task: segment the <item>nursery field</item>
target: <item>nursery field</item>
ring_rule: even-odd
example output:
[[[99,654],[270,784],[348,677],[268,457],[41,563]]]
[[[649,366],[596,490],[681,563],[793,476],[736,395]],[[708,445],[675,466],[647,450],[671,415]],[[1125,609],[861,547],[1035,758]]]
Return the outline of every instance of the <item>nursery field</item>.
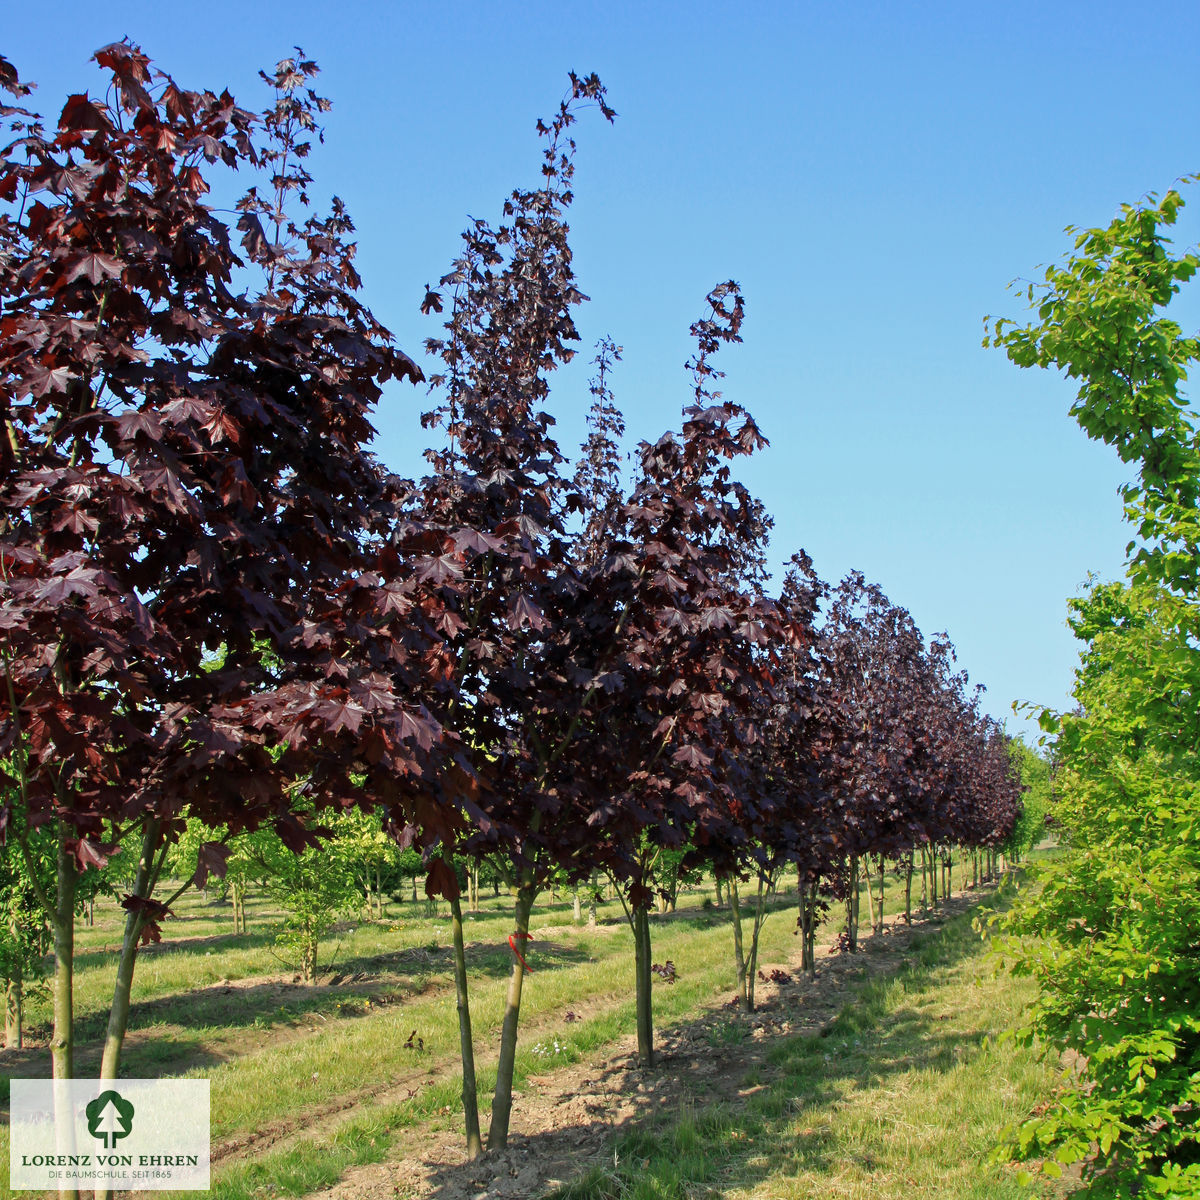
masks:
[[[729,918],[709,887],[682,893],[678,911],[651,916],[654,962],[675,967],[655,977],[654,1000],[662,1059],[652,1071],[635,1067],[632,934],[617,901],[599,906],[596,925],[575,921],[570,896],[546,897],[533,915],[510,1147],[472,1164],[463,1163],[457,1030],[446,905],[390,902],[382,919],[343,924],[322,951],[322,968],[310,985],[278,957],[271,926],[280,915],[252,895],[247,901],[248,933],[233,935],[230,909],[189,894],[140,962],[123,1071],[127,1077],[196,1076],[212,1080],[213,1197],[319,1196],[347,1200],[372,1196],[608,1198],[623,1197],[1014,1197],[1028,1195],[1012,1171],[986,1162],[998,1130],[1052,1094],[1055,1073],[997,1036],[1017,1022],[1030,985],[995,973],[970,919],[980,906],[998,903],[995,889],[960,892],[908,928],[902,921],[903,888],[890,887],[884,933],[864,933],[858,955],[833,952],[841,914],[835,911],[820,932],[816,979],[801,977],[795,891],[780,891],[761,936],[759,1009],[748,1016],[729,1005],[735,986]],[[478,1045],[497,1045],[510,963],[511,898],[485,896],[466,924]],[[80,1077],[96,1071],[120,933],[116,905],[98,903],[94,926],[78,929],[77,1020]],[[49,1076],[49,1012],[32,1001],[27,1049],[3,1052],[5,1107],[10,1076]],[[479,1060],[481,1094],[489,1094],[495,1051]]]

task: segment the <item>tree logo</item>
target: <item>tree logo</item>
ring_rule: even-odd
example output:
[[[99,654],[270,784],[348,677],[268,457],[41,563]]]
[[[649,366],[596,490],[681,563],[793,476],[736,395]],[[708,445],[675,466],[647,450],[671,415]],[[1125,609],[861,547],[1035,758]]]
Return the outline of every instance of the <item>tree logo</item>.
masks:
[[[112,1150],[117,1140],[126,1137],[131,1131],[135,1106],[114,1090],[106,1090],[85,1106],[85,1110],[89,1132],[93,1137],[102,1139],[105,1149]]]

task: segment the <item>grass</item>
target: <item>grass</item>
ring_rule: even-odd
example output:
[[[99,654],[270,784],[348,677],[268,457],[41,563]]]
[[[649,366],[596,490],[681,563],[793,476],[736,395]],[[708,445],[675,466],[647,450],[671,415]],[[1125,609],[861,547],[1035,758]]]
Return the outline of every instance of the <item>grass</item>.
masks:
[[[839,1016],[817,1035],[790,1037],[774,1048],[756,1081],[764,1085],[737,1107],[690,1108],[643,1124],[617,1139],[613,1167],[595,1168],[552,1195],[555,1200],[689,1200],[718,1196],[732,1200],[934,1200],[1016,1200],[1031,1195],[1012,1171],[986,1163],[1000,1129],[1051,1092],[1054,1074],[1027,1052],[998,1037],[1015,1023],[1030,997],[1030,983],[992,974],[985,949],[964,916],[925,938],[913,961],[892,979],[855,984]]]
[[[192,896],[177,906],[182,920],[164,926],[165,944],[138,964],[132,1026],[154,1034],[130,1047],[123,1072],[126,1076],[188,1074],[211,1079],[213,1143],[242,1140],[274,1127],[283,1137],[275,1144],[214,1166],[212,1200],[245,1200],[266,1194],[297,1197],[336,1181],[349,1165],[385,1159],[401,1132],[417,1123],[460,1121],[457,1030],[445,918],[426,918],[424,905],[407,904],[388,921],[361,923],[341,937],[336,970],[352,978],[340,985],[314,988],[279,982],[280,967],[263,929],[273,914],[262,905],[251,908],[251,934],[237,939],[229,933],[230,916]],[[526,984],[516,1078],[518,1092],[526,1077],[602,1051],[634,1028],[631,937],[616,904],[601,907],[601,929],[572,925],[569,903],[543,903],[536,911],[532,930],[549,929],[528,954],[533,972]],[[702,908],[705,892],[680,898],[681,912],[653,920],[654,960],[676,963],[677,983],[655,983],[655,1018],[660,1027],[686,1019],[717,996],[734,993],[728,912]],[[468,923],[477,1056],[486,1121],[509,957],[505,941],[512,919],[508,898],[484,900],[484,911]],[[79,930],[83,961],[78,991],[83,1041],[99,1039],[117,941],[116,915],[97,909],[97,927]],[[793,898],[780,897],[781,911],[764,925],[760,963],[784,961],[795,952]],[[735,1045],[747,1036],[744,1024],[730,1016],[712,1028],[713,1044]],[[712,1143],[724,1147],[716,1158],[733,1162],[741,1141],[733,1125]],[[675,1148],[671,1170],[693,1173],[693,1152]],[[681,1139],[701,1138],[684,1113],[676,1125]],[[890,886],[888,911],[903,907],[903,888]],[[49,1074],[36,1059],[23,1064],[21,1074]],[[947,934],[929,935],[922,956],[941,946]],[[7,1160],[7,1128],[0,1131],[0,1158]],[[414,1029],[424,1047],[407,1045]],[[727,1118],[697,1115],[692,1124]]]

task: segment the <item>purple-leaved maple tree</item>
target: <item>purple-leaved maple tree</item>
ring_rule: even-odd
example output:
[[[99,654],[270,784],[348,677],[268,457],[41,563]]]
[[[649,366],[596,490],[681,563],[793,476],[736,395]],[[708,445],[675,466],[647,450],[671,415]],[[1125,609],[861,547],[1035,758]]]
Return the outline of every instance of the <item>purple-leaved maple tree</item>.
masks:
[[[0,819],[19,843],[34,828],[57,831],[56,892],[41,894],[55,937],[53,1073],[71,1077],[73,924],[77,878],[130,844],[138,860],[102,1067],[104,1078],[117,1075],[137,945],[156,936],[167,905],[152,896],[169,847],[188,814],[235,832],[270,822],[293,849],[315,841],[295,802],[302,782],[303,807],[384,803],[428,838],[448,836],[457,816],[438,786],[442,732],[422,701],[441,670],[434,614],[394,569],[387,584],[378,569],[401,553],[389,542],[405,492],[364,450],[373,433],[369,414],[388,378],[421,379],[419,370],[357,299],[350,221],[337,201],[329,218],[289,215],[308,206],[305,154],[324,102],[309,87],[316,66],[297,54],[269,76],[277,101],[260,120],[227,94],[183,89],[126,41],[96,53],[111,82],[104,98],[70,96],[52,134],[19,105],[4,110],[12,135],[0,161],[0,724],[6,788]],[[264,199],[252,190],[241,204],[237,236],[204,201],[214,169],[264,170],[270,179]],[[201,873],[223,866],[221,846],[201,850]],[[0,82],[22,90],[7,67]]]

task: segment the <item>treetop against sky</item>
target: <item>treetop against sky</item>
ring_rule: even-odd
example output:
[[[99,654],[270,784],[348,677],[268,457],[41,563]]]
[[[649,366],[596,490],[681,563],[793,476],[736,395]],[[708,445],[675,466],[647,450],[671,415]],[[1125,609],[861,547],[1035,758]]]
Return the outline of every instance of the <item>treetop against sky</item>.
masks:
[[[1105,224],[1118,206],[1200,167],[1192,129],[1200,88],[1189,54],[1200,29],[1200,8],[1172,0],[1137,22],[1115,3],[1009,4],[1000,9],[764,4],[732,21],[723,5],[405,6],[376,2],[331,9],[315,2],[205,5],[204,11],[122,2],[100,7],[64,0],[49,21],[29,6],[6,13],[3,52],[37,88],[31,106],[53,119],[67,94],[102,82],[88,58],[99,47],[127,34],[186,86],[226,86],[250,109],[265,101],[256,73],[299,45],[322,66],[321,91],[335,102],[311,165],[318,204],[340,195],[356,224],[365,300],[410,351],[440,332],[443,317],[418,311],[425,288],[448,270],[468,214],[494,217],[513,184],[537,185],[534,121],[562,93],[568,70],[600,73],[619,119],[581,122],[571,237],[584,304],[577,320],[584,351],[606,334],[624,348],[608,382],[627,419],[628,448],[675,425],[688,398],[688,324],[713,279],[736,278],[747,300],[743,343],[725,356],[725,393],[753,411],[771,445],[746,466],[745,481],[774,514],[773,567],[803,545],[826,580],[859,568],[909,610],[926,634],[947,629],[972,677],[988,685],[985,708],[1004,718],[1014,698],[1063,705],[1076,656],[1063,602],[1090,572],[1118,575],[1125,545],[1117,487],[1128,475],[1109,451],[1087,442],[1067,414],[1073,387],[1044,373],[1021,372],[980,344],[985,314],[1023,317],[1024,300],[1005,286],[1070,249],[1063,226]],[[421,474],[423,398],[393,385],[378,414],[378,452],[398,472]],[[586,437],[588,352],[556,377],[551,402],[564,449]],[[1176,227],[1179,245],[1196,242],[1198,200]],[[1197,302],[1185,296],[1178,316],[1185,329],[1196,327]]]

